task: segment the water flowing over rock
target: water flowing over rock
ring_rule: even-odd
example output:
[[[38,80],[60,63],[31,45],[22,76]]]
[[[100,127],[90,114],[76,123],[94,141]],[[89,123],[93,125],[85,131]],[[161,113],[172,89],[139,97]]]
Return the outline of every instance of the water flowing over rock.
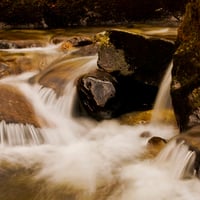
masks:
[[[53,89],[57,96],[58,97],[63,95],[65,89],[67,84],[70,82],[72,82],[80,76],[85,72],[85,73],[96,67],[96,63],[93,63],[97,60],[95,56],[89,56],[73,58],[68,58],[67,55],[63,57],[60,57],[62,58],[56,60],[56,62],[52,62],[47,68],[29,79],[29,82],[33,84],[38,83],[44,87]]]
[[[199,176],[199,128],[184,133],[177,136],[178,130],[173,124],[151,123],[132,126],[126,123],[120,124],[119,119],[98,121],[78,115],[74,115],[73,110],[77,100],[77,93],[76,82],[85,88],[80,88],[84,95],[88,95],[91,91],[97,105],[106,107],[109,103],[113,106],[118,105],[118,99],[120,109],[135,109],[150,105],[154,98],[157,90],[150,91],[152,85],[133,79],[132,75],[118,75],[114,73],[109,73],[97,67],[97,56],[74,56],[73,52],[61,53],[60,49],[56,47],[51,54],[47,54],[50,58],[46,67],[40,70],[14,75],[0,79],[0,200],[93,200],[164,200],[189,200],[199,200],[200,194],[200,181],[195,175]],[[6,123],[5,119],[15,118],[11,121],[16,123]],[[53,49],[51,47],[41,49],[45,52]],[[142,115],[146,117],[151,114],[144,111]],[[15,54],[15,48],[8,52]],[[30,48],[21,51],[34,50]],[[13,113],[17,113],[17,119]],[[55,55],[57,50],[59,54]]]
[[[1,122],[3,120],[7,123],[12,123],[31,124],[35,126],[35,127],[39,127],[41,126],[40,122],[35,115],[34,110],[32,106],[23,95],[20,91],[10,85],[5,84],[1,84],[0,87],[0,104],[1,102],[0,111],[0,118]]]
[[[174,65],[172,71],[172,79],[171,90],[172,102],[174,109],[177,121],[181,131],[186,130],[189,128],[200,124],[200,70],[200,0],[195,0],[189,2],[186,8],[186,12],[182,23],[178,31],[177,43],[180,44],[173,57]]]
[[[71,37],[63,35],[56,35],[58,36],[53,36],[50,41],[51,43],[56,44],[61,44],[61,50],[65,51],[68,50],[76,50],[71,54],[78,56],[89,56],[97,54],[98,46],[96,42],[95,42],[93,37],[85,36],[77,36]]]
[[[175,140],[177,144],[186,145],[191,152],[194,152],[195,158],[193,162],[191,164],[189,171],[188,170],[189,174],[188,175],[192,176],[194,175],[200,178],[200,126],[196,126],[192,128],[175,137],[173,140]]]
[[[86,36],[80,36],[68,37],[64,35],[55,35],[57,36],[53,36],[51,39],[51,42],[55,44],[62,43],[62,42],[66,42],[71,43],[71,46],[77,47],[89,45],[93,43],[92,39],[90,37]]]
[[[24,48],[37,47],[44,47],[46,44],[43,42],[39,40],[38,41],[32,40],[28,40],[28,39],[26,40],[0,40],[0,48],[3,49],[17,48],[18,49]]]

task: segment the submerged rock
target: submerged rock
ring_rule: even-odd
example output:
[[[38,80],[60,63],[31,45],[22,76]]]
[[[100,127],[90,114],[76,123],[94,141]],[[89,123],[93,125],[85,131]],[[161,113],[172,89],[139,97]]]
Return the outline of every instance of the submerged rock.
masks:
[[[78,59],[80,58],[75,59],[71,59],[66,56],[68,55],[64,56],[56,60],[56,62],[52,62],[49,66],[39,73],[29,79],[29,82],[32,84],[37,83],[41,85],[42,87],[51,88],[55,93],[57,97],[63,96],[65,92],[66,87],[69,82],[73,82],[76,77],[79,77],[84,71],[88,71],[87,66],[83,69],[82,67],[86,65],[92,59],[89,57],[85,57],[85,59]],[[88,67],[90,68],[89,64]]]
[[[75,47],[79,47],[89,45],[93,43],[92,38],[91,38],[87,36],[79,36],[69,37],[62,35],[55,35],[57,36],[53,36],[50,41],[50,42],[54,44],[63,43],[70,43],[71,45],[71,46]]]
[[[200,124],[200,70],[200,0],[195,0],[188,3],[183,21],[178,31],[177,43],[180,44],[173,57],[174,65],[172,71],[172,77],[171,92],[172,102],[178,125],[181,131],[187,130],[189,128]]]
[[[167,140],[164,140],[166,139],[159,137],[156,136],[152,137],[148,140],[147,145],[148,156],[150,157],[154,157],[153,158],[157,156],[160,152],[166,145],[167,144]]]
[[[0,52],[0,78],[2,78],[9,75],[15,75],[23,73],[23,72],[40,71],[44,70],[47,66],[48,67],[50,62],[55,59],[60,55],[55,53],[53,54],[52,52],[51,54],[39,52],[29,52],[25,50],[24,52],[6,51],[4,51]]]
[[[38,40],[29,40],[25,39],[27,40],[0,40],[0,49],[9,49],[13,48],[18,49],[26,48],[37,47],[43,47],[47,44],[45,42]]]
[[[30,124],[36,127],[40,127],[43,121],[40,121],[39,116],[36,116],[34,110],[32,106],[24,96],[21,92],[12,86],[11,85],[1,84],[0,87],[0,121],[4,120],[7,124],[8,123]]]

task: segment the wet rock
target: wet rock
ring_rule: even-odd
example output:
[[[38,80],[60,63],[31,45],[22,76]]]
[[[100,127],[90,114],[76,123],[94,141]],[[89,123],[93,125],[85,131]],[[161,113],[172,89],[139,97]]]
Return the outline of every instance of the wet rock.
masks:
[[[81,56],[92,56],[97,54],[98,50],[98,45],[94,43],[94,44],[89,45],[81,47],[76,51],[72,53],[72,55]]]
[[[53,55],[51,54],[47,54],[39,52],[25,52],[27,51],[21,52],[8,52],[4,51],[6,52],[0,52],[0,78],[2,78],[9,75],[16,75],[24,72],[37,71],[41,71],[45,69],[51,61],[57,58],[58,56],[58,54],[54,53]]]
[[[180,44],[173,57],[174,65],[172,71],[172,77],[171,92],[172,102],[178,125],[181,131],[183,131],[200,124],[200,70],[200,16],[200,4],[199,0],[196,0],[189,2],[186,8],[186,12],[182,23],[179,28],[178,32],[177,43]]]
[[[92,116],[97,119],[107,119],[113,117],[117,114],[119,107],[119,100],[117,92],[117,83],[116,79],[112,77],[109,73],[101,71],[95,71],[90,73],[89,73],[79,78],[77,86],[80,102],[90,116]]]
[[[141,35],[118,30],[110,30],[105,33],[104,37],[101,41],[100,48],[98,54],[98,67],[110,73],[115,74],[119,74],[123,76],[131,75],[135,80],[144,82],[148,84],[156,85],[158,86],[161,80],[172,57],[174,50],[174,44],[173,42],[162,39],[150,37],[145,37]]]
[[[7,123],[13,123],[30,124],[36,127],[40,127],[42,121],[39,121],[42,119],[38,119],[35,114],[33,108],[21,92],[12,86],[3,84],[0,84],[0,121],[4,120]]]
[[[14,48],[19,49],[24,48],[39,47],[44,47],[46,45],[43,41],[31,40],[0,40],[0,49],[9,49]]]
[[[80,36],[70,38],[66,36],[56,36],[51,39],[51,41],[52,43],[57,44],[61,43],[61,45],[60,49],[64,51],[69,50],[74,50],[72,54],[78,56],[91,56],[97,54],[98,50],[98,46],[95,41],[93,41],[92,37]]]
[[[85,109],[89,114],[97,119],[106,119],[119,116],[123,114],[128,112],[135,111],[147,110],[151,108],[154,102],[157,92],[157,87],[150,86],[140,82],[136,81],[130,77],[115,77],[105,71],[97,70],[97,71],[86,74],[79,79],[78,84],[78,93],[82,104]]]
[[[8,64],[1,62],[0,63],[0,78],[4,78],[3,77],[15,74],[17,74],[17,70],[14,66],[12,67]]]
[[[168,142],[164,139],[160,137],[154,136],[155,137],[151,137],[148,141],[147,146],[148,154],[152,156],[150,157],[154,157],[160,153],[160,151],[164,148],[167,143]]]
[[[66,57],[62,57],[58,59],[46,68],[36,75],[35,76],[30,78],[29,81],[32,84],[38,83],[39,84],[43,86],[43,87],[50,88],[55,92],[57,97],[65,95],[64,94],[64,92],[67,85],[67,83],[71,82],[78,77],[84,73],[79,69],[83,66],[92,59],[88,57],[84,59],[70,59],[71,57],[68,58],[66,54]],[[82,69],[83,71],[86,70],[87,72],[87,69]]]
[[[63,96],[66,85],[69,82],[70,78],[70,73],[71,69],[72,71],[74,70],[69,67],[67,68],[64,66],[57,67],[55,66],[51,66],[51,67],[46,69],[42,71],[38,74],[30,78],[29,81],[32,84],[38,83],[44,87],[49,88],[50,88],[55,92],[57,97],[62,96]]]
[[[6,41],[0,41],[0,49],[8,49],[12,48],[13,45],[11,45],[13,44]]]
[[[72,46],[79,47],[89,45],[93,43],[92,39],[88,37],[84,36],[80,36],[78,37],[74,37],[68,40],[68,42],[72,43],[74,45]]]
[[[57,35],[59,36],[53,36],[50,41],[50,42],[54,44],[65,43],[65,42],[70,43],[73,47],[77,47],[89,45],[93,43],[92,38],[91,38],[87,36],[78,36],[70,37],[62,35]]]

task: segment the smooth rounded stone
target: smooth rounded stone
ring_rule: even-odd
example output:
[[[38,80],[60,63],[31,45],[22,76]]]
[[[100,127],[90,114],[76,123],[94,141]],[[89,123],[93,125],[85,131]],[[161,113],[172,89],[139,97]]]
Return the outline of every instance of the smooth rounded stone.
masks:
[[[50,88],[55,92],[57,97],[63,96],[65,92],[65,89],[68,83],[79,77],[81,73],[81,68],[90,61],[91,61],[91,58],[89,57],[85,59],[69,59],[72,57],[68,57],[68,55],[65,56],[60,58],[56,60],[56,62],[51,63],[48,68],[46,68],[33,77],[29,78],[29,83],[33,84],[37,83],[44,87],[49,88]]]
[[[166,139],[160,137],[154,136],[155,137],[151,137],[148,141],[147,146],[147,150],[150,158],[151,157],[156,157],[166,145],[167,144],[167,140],[164,140]]]
[[[21,92],[13,86],[4,84],[0,84],[0,121],[4,121],[3,120],[7,123],[13,123],[30,124],[36,127],[41,127],[41,125],[45,122],[43,119],[36,115],[32,106]]]

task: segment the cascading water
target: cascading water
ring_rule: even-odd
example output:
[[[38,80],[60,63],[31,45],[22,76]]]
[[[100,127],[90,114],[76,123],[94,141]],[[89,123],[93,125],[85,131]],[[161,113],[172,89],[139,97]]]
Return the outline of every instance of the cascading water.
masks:
[[[66,60],[61,63],[57,63],[57,65],[62,64],[70,65],[70,64],[75,62],[77,66],[74,68],[70,78],[70,82],[66,86],[63,96],[57,98],[55,92],[51,89],[43,87],[37,84],[33,85],[28,84],[26,79],[26,74],[18,76],[10,77],[1,80],[0,83],[8,84],[20,90],[34,108],[36,115],[42,117],[45,121],[48,127],[36,128],[31,125],[14,124],[10,124],[6,125],[4,121],[1,122],[1,129],[0,133],[1,145],[24,145],[28,144],[37,145],[42,143],[47,144],[51,143],[54,144],[70,143],[74,139],[75,135],[80,134],[85,131],[85,127],[81,125],[81,119],[77,120],[72,118],[72,114],[73,104],[76,94],[75,80],[82,74],[84,74],[89,71],[96,68],[96,56],[88,56],[90,57],[76,58]],[[27,78],[30,78],[30,74],[28,72]],[[81,66],[78,65],[81,60]],[[66,135],[65,131],[69,132]]]
[[[171,102],[170,90],[171,78],[171,72],[173,65],[173,61],[171,61],[166,71],[162,81],[160,85],[159,89],[155,102],[153,109],[153,111],[151,121],[153,123],[158,123],[163,120],[162,119],[164,114],[163,111],[167,109],[172,109]]]
[[[171,143],[154,159],[149,156],[147,145],[150,138],[154,136],[158,136],[167,140],[178,134],[173,126],[162,124],[154,124],[138,125],[134,126],[122,125],[116,120],[108,120],[101,122],[95,122],[90,119],[72,116],[74,102],[76,97],[76,92],[75,81],[82,74],[96,68],[96,56],[90,57],[83,57],[57,60],[56,65],[68,64],[73,63],[74,69],[70,74],[70,80],[66,85],[63,95],[58,98],[52,89],[43,87],[36,83],[32,85],[27,81],[36,74],[29,73],[6,78],[1,80],[0,84],[7,84],[18,89],[24,95],[35,111],[35,115],[41,117],[45,122],[42,127],[36,128],[32,125],[14,124],[6,124],[4,120],[0,124],[0,137],[1,141],[0,154],[0,200],[87,200],[125,200],[129,199],[140,200],[171,200],[190,200],[188,199],[198,200],[200,195],[199,189],[200,185],[200,181],[194,178],[188,179],[181,179],[194,160],[195,156],[186,146]],[[150,133],[145,136],[145,132]]]

